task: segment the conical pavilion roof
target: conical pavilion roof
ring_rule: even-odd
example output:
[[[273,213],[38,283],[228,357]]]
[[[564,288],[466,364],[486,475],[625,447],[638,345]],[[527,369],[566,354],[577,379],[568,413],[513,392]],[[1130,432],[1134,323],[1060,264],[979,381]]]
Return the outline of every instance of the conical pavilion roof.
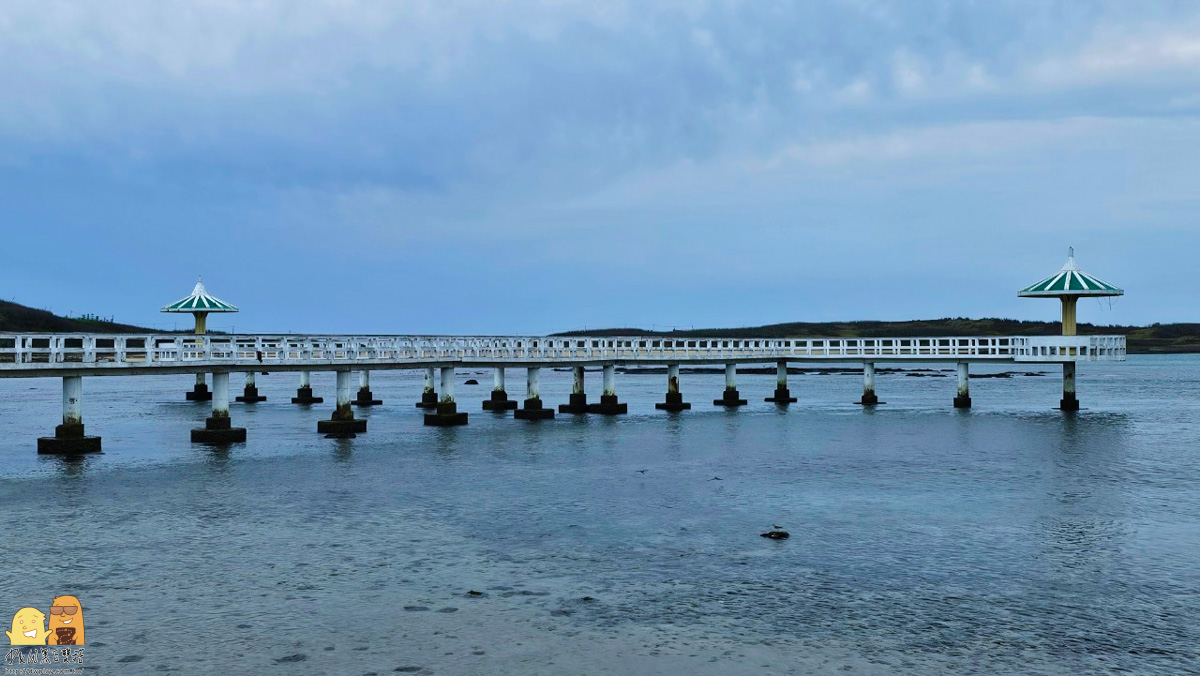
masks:
[[[239,312],[238,308],[215,297],[208,293],[201,279],[198,279],[197,283],[189,296],[163,307],[160,312],[178,312],[185,313],[208,312]]]
[[[1071,248],[1066,262],[1060,271],[1018,292],[1018,296],[1025,297],[1099,296],[1114,296],[1123,295],[1124,291],[1080,270]]]

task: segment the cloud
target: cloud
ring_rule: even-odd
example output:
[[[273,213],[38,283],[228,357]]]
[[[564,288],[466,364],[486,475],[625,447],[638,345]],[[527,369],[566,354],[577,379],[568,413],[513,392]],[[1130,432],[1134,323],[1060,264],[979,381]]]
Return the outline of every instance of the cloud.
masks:
[[[732,0],[454,1],[286,0],[92,3],[12,0],[0,4],[0,88],[9,94],[0,110],[0,204],[18,232],[34,232],[51,222],[69,237],[111,224],[110,256],[124,261],[120,240],[148,241],[169,221],[221,235],[195,245],[195,257],[221,258],[220,237],[236,239],[258,266],[281,250],[297,261],[336,257],[350,270],[355,259],[427,272],[432,255],[460,257],[464,286],[498,274],[519,274],[526,258],[601,278],[614,270],[659,289],[675,284],[658,260],[674,256],[727,267],[751,281],[796,274],[788,249],[818,243],[831,252],[810,268],[834,275],[833,259],[856,252],[855,237],[880,250],[915,247],[918,261],[938,251],[996,247],[983,232],[1055,221],[1086,232],[1114,231],[1117,216],[1147,219],[1163,232],[1179,233],[1198,173],[1184,162],[1200,149],[1196,133],[1200,10],[1190,3],[1062,2],[765,2]],[[675,274],[702,286],[702,265]],[[87,199],[75,213],[64,205]]]

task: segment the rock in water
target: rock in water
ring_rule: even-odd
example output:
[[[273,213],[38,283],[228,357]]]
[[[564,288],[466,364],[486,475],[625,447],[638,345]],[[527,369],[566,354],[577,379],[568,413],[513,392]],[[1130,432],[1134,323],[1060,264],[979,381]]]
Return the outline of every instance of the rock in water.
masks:
[[[777,540],[782,539],[786,539],[790,537],[789,533],[787,531],[779,530],[773,530],[768,532],[760,534],[761,537],[764,537]]]
[[[477,380],[473,379],[469,379],[465,381],[464,385],[477,385],[479,384]]]

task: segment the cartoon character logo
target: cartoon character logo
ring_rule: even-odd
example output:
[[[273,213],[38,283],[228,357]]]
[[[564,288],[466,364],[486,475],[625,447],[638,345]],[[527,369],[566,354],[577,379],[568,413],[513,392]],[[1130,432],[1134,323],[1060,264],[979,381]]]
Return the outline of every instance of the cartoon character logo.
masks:
[[[50,609],[49,636],[49,645],[83,645],[85,641],[82,609],[79,601],[75,596],[65,595],[54,598]]]
[[[17,611],[12,620],[12,630],[5,632],[9,638],[11,645],[47,645],[47,632],[45,628],[45,615],[35,608],[25,607]]]

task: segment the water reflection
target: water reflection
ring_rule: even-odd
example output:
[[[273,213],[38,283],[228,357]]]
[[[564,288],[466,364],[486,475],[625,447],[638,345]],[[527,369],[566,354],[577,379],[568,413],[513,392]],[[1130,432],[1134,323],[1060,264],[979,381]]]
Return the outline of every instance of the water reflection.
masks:
[[[347,438],[337,438],[333,440],[333,457],[336,463],[342,464],[350,462],[353,458],[354,440]]]

